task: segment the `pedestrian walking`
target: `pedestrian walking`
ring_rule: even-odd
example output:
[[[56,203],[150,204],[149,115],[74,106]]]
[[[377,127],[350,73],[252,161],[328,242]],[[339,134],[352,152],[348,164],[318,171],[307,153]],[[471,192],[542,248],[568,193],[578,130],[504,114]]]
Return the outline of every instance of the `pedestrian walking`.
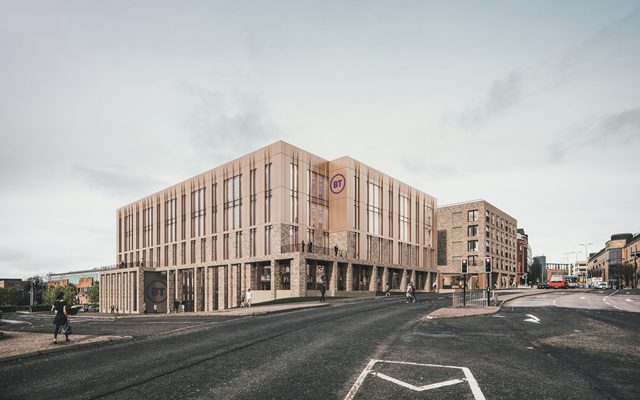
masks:
[[[178,313],[179,311],[180,303],[176,298],[174,301],[174,309],[175,313]]]
[[[158,308],[157,304],[154,304],[153,307],[154,313],[157,314]]]
[[[338,254],[339,249],[337,245],[335,245],[334,248],[335,255],[337,258]]]
[[[413,288],[410,282],[407,286],[406,291],[406,303],[410,303],[412,300],[413,292]]]
[[[115,305],[112,304],[110,307],[110,310],[111,314],[114,314],[115,310]]]
[[[57,343],[57,336],[59,332],[61,327],[68,326],[68,318],[67,305],[64,299],[64,292],[57,292],[56,299],[52,306],[51,311],[55,311],[55,316],[53,322],[55,326],[54,335],[54,343]],[[67,330],[63,329],[63,333],[65,334],[66,342],[69,342],[70,340],[68,336],[70,332]]]
[[[182,314],[183,313],[185,312],[185,301],[182,301],[180,306]]]
[[[247,288],[246,299],[246,307],[251,307],[252,299],[252,293],[250,287],[248,290]]]
[[[385,286],[385,296],[390,296],[390,287],[388,283]]]

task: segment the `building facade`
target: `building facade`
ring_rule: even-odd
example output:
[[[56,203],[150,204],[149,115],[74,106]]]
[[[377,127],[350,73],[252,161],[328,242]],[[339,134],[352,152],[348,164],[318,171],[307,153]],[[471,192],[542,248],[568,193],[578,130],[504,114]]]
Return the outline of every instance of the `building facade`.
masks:
[[[441,272],[441,288],[458,288],[463,281],[460,272],[461,259],[466,258],[468,262],[467,286],[471,288],[487,288],[483,264],[485,257],[492,257],[493,271],[491,275],[491,288],[504,288],[517,284],[517,220],[488,202],[483,200],[472,201],[439,207],[437,211],[438,231],[438,248],[437,261],[438,267]]]
[[[523,229],[517,229],[517,243],[518,247],[517,254],[517,265],[516,276],[517,282],[526,283],[525,280],[528,281],[528,274],[533,261],[531,248],[529,244],[528,236]]]
[[[359,296],[381,291],[389,284],[391,290],[403,291],[408,282],[414,282],[418,290],[429,291],[436,280],[435,250],[436,198],[422,192],[349,157],[329,161],[280,141],[120,208],[116,211],[116,268],[100,272],[100,303],[102,312],[107,312],[112,304],[127,313],[141,313],[144,305],[157,304],[159,312],[171,312],[180,301],[187,311],[210,311],[237,307],[243,292],[251,289],[254,303],[289,297],[316,296],[322,284],[330,295]]]
[[[602,277],[604,281],[611,287],[637,286],[638,278],[638,270],[637,259],[640,254],[640,235],[634,235],[630,233],[613,234],[610,240],[605,243],[605,247],[598,252],[590,255],[588,263],[589,274],[595,277]],[[636,256],[634,260],[634,253]]]
[[[72,284],[78,288],[77,304],[89,304],[90,302],[88,295],[88,291],[97,282],[99,282],[99,279],[101,268],[87,270],[52,274],[51,275],[48,282],[48,286],[65,286]]]

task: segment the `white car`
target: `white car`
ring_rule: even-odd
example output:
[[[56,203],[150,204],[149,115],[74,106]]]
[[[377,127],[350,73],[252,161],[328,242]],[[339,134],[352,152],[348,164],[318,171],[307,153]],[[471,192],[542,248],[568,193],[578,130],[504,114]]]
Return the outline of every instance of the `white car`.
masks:
[[[605,282],[601,282],[596,285],[597,290],[598,289],[607,289],[608,287],[608,286]]]

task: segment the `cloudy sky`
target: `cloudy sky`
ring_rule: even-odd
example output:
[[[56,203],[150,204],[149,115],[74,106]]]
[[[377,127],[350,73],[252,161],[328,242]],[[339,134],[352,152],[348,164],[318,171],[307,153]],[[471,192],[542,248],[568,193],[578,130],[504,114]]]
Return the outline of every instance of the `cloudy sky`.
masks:
[[[513,216],[529,235],[534,255],[546,254],[549,262],[574,261],[573,252],[585,253],[579,243],[594,242],[589,251],[599,250],[612,233],[640,231],[637,205],[640,192],[640,1],[225,1],[46,1],[0,0],[0,277],[21,277],[89,268],[115,263],[115,208],[280,139],[331,160],[346,154],[436,196],[440,205],[482,197]]]

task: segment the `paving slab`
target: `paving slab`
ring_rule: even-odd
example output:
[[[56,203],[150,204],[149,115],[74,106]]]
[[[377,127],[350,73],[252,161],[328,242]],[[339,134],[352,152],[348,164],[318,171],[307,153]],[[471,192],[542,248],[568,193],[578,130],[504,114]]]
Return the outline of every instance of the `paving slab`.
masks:
[[[78,335],[72,334],[69,342],[65,342],[65,335],[58,334],[58,343],[53,343],[53,335],[49,333],[19,332],[5,331],[0,341],[0,362],[6,360],[28,356],[66,350],[95,344],[130,339],[130,336],[94,335]]]

